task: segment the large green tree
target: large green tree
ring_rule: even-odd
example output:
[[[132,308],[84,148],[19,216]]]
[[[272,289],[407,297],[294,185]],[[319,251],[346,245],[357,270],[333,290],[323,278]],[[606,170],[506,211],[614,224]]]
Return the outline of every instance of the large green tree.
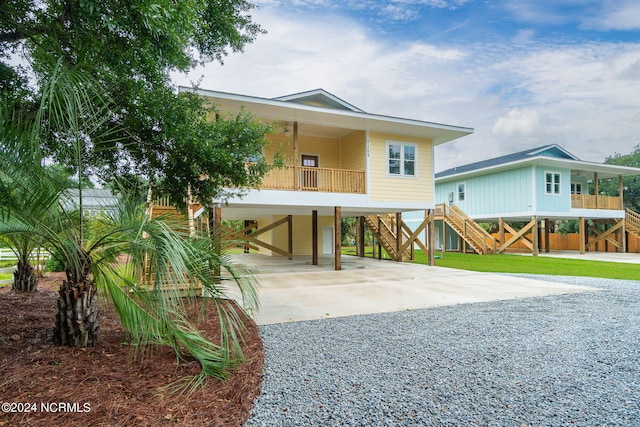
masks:
[[[640,175],[623,177],[623,192],[625,207],[635,210],[636,212],[640,212]],[[615,153],[615,154],[606,158],[605,163],[610,164],[640,168],[640,144],[634,148],[633,152],[626,154]],[[599,190],[603,195],[617,196],[619,191],[619,183],[617,179],[604,180],[600,183]]]
[[[263,136],[270,130],[245,114],[214,122],[212,110],[197,95],[177,92],[171,82],[170,73],[176,71],[187,72],[200,63],[221,62],[228,53],[240,51],[264,31],[252,19],[250,13],[254,5],[244,0],[157,0],[152,2],[144,0],[0,0],[0,89],[8,97],[37,102],[33,82],[37,86],[51,75],[56,58],[61,58],[66,67],[91,73],[114,103],[114,109],[102,126],[118,128],[118,138],[93,142],[85,154],[89,174],[105,178],[141,175],[158,184],[178,202],[182,200],[187,186],[191,186],[192,193],[204,203],[220,195],[221,186],[243,187],[256,185],[268,167],[266,159],[260,159],[251,171],[242,166],[245,158],[258,158],[265,142]],[[71,162],[58,137],[45,140],[49,156],[64,164]],[[14,66],[10,60],[12,55],[22,55],[23,67]]]

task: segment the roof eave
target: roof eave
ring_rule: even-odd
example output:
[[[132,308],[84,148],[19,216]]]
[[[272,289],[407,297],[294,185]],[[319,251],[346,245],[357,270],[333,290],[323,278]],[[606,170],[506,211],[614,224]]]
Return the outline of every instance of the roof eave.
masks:
[[[224,100],[229,103],[236,103],[236,109],[244,106],[255,115],[269,119],[306,122],[320,125],[350,128],[431,138],[434,145],[439,145],[473,133],[473,128],[462,127],[410,119],[345,110],[335,110],[271,99],[208,90],[180,87],[179,91],[191,91],[200,95]]]

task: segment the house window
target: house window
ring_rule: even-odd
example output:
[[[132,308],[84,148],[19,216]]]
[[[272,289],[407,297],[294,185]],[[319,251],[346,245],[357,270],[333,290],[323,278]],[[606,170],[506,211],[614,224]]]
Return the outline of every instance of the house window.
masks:
[[[414,177],[416,176],[416,169],[417,147],[413,144],[393,142],[387,142],[387,160],[388,168],[387,170],[389,175],[399,176]]]
[[[545,190],[546,194],[555,194],[560,195],[560,174],[558,173],[546,172],[545,177],[546,175],[545,181],[546,185],[545,186]]]
[[[461,183],[457,184],[457,201],[460,202],[464,202],[466,198],[466,187],[465,183]]]
[[[581,183],[571,183],[571,194],[582,194],[582,190]]]

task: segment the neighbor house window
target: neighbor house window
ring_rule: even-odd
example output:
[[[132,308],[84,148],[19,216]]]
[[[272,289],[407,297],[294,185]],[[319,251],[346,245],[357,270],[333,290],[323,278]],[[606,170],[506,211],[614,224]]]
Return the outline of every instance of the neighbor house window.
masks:
[[[545,181],[546,185],[545,186],[545,190],[546,194],[560,194],[560,174],[558,173],[546,172],[545,177],[546,175]]]
[[[417,147],[413,144],[394,142],[387,142],[387,171],[389,175],[399,176],[416,177],[416,169]]]
[[[465,183],[461,183],[457,184],[457,201],[460,202],[464,202],[466,198],[466,187]]]

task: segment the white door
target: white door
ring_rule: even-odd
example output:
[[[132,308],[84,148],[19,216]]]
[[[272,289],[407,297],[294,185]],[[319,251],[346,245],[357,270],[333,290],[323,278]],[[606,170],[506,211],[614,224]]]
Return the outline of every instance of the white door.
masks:
[[[334,254],[334,228],[330,226],[324,226],[322,235],[323,237],[322,242],[323,240],[323,249],[322,254],[325,255]]]

